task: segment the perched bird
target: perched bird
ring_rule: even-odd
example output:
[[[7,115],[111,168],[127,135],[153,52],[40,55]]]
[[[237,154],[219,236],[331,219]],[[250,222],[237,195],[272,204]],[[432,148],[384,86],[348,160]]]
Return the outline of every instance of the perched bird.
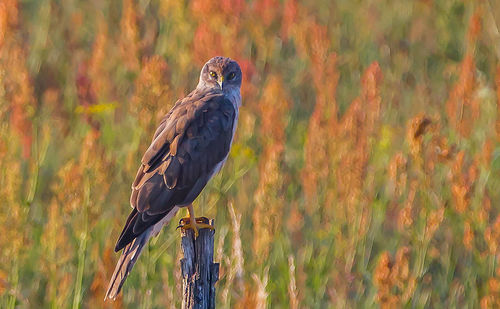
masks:
[[[226,161],[236,129],[241,98],[240,90],[242,79],[242,72],[237,62],[229,58],[221,57],[213,57],[203,66],[197,87],[186,97],[177,101],[174,107],[165,115],[155,133],[151,144],[144,154],[132,188],[130,202],[133,209],[128,218],[115,247],[115,252],[123,250],[109,284],[105,299],[115,299],[142,250],[152,236],[156,236],[164,225],[168,224],[180,208],[186,207],[189,212],[188,224],[183,228],[192,228],[197,237],[199,228],[214,228],[201,222],[195,218],[192,202],[196,199],[210,179],[219,171]]]

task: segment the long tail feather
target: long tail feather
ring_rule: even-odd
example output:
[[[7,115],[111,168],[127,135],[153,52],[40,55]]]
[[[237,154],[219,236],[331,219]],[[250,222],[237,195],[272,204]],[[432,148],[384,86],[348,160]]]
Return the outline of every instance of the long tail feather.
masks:
[[[109,284],[104,300],[109,299],[115,300],[121,289],[126,279],[138,258],[143,248],[147,243],[152,235],[153,227],[151,227],[145,231],[124,248],[115,269]]]

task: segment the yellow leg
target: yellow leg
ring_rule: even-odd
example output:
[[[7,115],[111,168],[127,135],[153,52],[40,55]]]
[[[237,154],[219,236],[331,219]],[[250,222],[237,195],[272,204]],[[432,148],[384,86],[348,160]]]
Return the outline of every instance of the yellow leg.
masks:
[[[183,228],[184,229],[190,229],[194,230],[195,238],[197,238],[199,234],[198,230],[204,228],[206,228],[214,230],[214,227],[206,222],[208,222],[208,219],[204,217],[196,218],[194,214],[193,204],[190,204],[188,207],[189,217],[181,218],[179,227]]]

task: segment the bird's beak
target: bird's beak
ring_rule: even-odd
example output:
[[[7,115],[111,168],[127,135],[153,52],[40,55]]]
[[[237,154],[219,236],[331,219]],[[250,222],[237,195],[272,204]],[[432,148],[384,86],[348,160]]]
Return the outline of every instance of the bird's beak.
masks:
[[[218,81],[218,83],[220,87],[221,91],[223,88],[224,78],[225,77],[221,76]]]

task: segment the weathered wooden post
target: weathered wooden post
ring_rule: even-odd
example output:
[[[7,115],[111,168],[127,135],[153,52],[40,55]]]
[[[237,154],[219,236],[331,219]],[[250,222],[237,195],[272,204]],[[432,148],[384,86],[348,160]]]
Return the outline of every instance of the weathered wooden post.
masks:
[[[199,236],[195,239],[193,229],[186,230],[181,228],[181,244],[184,256],[181,260],[181,268],[183,279],[183,294],[182,309],[196,309],[215,308],[215,284],[218,279],[219,273],[219,263],[213,263],[214,245],[214,237],[215,231],[207,228],[199,229]],[[214,220],[203,218],[206,222],[213,226]]]

